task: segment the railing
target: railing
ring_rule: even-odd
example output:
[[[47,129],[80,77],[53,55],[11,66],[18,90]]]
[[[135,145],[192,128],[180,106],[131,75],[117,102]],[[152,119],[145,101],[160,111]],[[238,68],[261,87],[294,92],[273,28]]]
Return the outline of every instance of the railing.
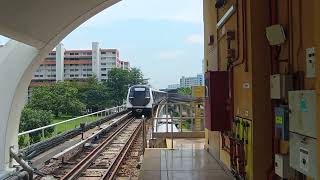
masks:
[[[84,123],[93,122],[103,118],[110,115],[117,113],[126,109],[125,105],[121,105],[123,106],[119,106],[107,109],[92,113],[77,117],[59,122],[42,127],[34,129],[19,133],[18,136],[20,142],[20,138],[22,138],[25,143],[28,147],[31,145],[47,139],[55,137],[59,134],[67,132],[78,127],[80,127],[80,124]],[[31,142],[31,134],[40,134],[41,131],[41,136],[40,141],[34,142]],[[48,132],[50,137],[47,137]]]
[[[180,103],[163,103],[158,104],[157,112],[155,112],[155,117],[153,117],[153,132],[156,133],[180,132],[187,132],[204,131],[204,112],[203,105],[201,109],[197,105],[202,103],[187,103],[184,102]],[[185,111],[189,111],[188,113]]]

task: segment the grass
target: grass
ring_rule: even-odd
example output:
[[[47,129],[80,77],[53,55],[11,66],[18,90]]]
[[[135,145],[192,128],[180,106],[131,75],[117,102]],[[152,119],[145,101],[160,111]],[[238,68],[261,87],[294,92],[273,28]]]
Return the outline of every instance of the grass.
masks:
[[[57,125],[55,128],[55,130],[54,135],[55,133],[57,134],[65,132],[69,130],[75,129],[75,128],[79,127],[81,123],[89,123],[97,120],[101,118],[101,116],[97,117],[96,115],[92,115],[92,116],[83,117],[73,121]],[[56,123],[67,120],[72,118],[72,116],[64,116],[60,117],[54,118],[53,123]]]
[[[65,123],[60,124],[54,127],[54,132],[52,133],[47,133],[46,129],[44,132],[45,134],[44,140],[42,137],[40,141],[42,141],[50,138],[56,135],[57,134],[63,133],[70,130],[74,129],[80,126],[80,123],[89,123],[97,120],[102,118],[104,116],[101,116],[97,117],[96,115],[93,115],[81,118],[80,118],[76,120]],[[21,149],[27,146],[28,145],[29,137],[25,135],[20,137],[19,138],[21,142],[19,144]],[[52,125],[53,124],[63,121],[73,118],[74,117],[70,116],[66,115],[67,116],[55,117],[54,117]],[[40,132],[41,134],[41,131]]]

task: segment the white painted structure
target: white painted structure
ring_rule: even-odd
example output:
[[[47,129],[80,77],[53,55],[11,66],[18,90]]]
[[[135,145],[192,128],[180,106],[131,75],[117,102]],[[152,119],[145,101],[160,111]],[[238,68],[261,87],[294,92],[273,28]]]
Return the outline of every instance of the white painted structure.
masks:
[[[64,49],[63,44],[60,43],[56,48],[56,81],[63,81],[64,79]]]
[[[54,2],[50,0],[35,0],[31,1],[9,0],[0,0],[0,34],[15,40],[10,40],[4,47],[0,48],[0,107],[0,178],[9,172],[14,170],[10,161],[9,148],[12,147],[16,150],[18,150],[17,140],[19,123],[21,111],[24,105],[27,89],[32,77],[32,73],[38,68],[41,59],[45,58],[52,49],[65,37],[77,27],[96,14],[120,1],[121,0],[55,0]]]

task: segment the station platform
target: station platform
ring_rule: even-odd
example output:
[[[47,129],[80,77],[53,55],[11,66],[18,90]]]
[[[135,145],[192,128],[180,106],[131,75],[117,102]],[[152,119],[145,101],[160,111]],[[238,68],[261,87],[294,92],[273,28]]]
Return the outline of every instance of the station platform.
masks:
[[[139,179],[144,180],[210,180],[232,180],[234,179],[229,172],[224,169],[217,160],[214,159],[204,148],[204,139],[174,139],[174,149],[146,149],[145,152],[143,162],[140,173]],[[167,139],[167,145],[171,144]]]

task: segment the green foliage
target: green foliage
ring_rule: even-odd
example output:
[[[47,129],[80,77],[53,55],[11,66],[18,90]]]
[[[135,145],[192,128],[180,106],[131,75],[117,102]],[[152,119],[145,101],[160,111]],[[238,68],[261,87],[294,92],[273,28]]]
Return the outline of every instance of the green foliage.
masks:
[[[83,103],[86,105],[86,109],[90,109],[93,112],[101,110],[107,107],[107,103],[108,99],[107,96],[107,92],[106,88],[103,84],[98,82],[97,79],[93,78],[89,78],[86,83],[80,84],[78,87],[79,92],[78,97],[82,103]]]
[[[143,75],[140,69],[136,68],[132,68],[129,72],[129,84],[130,82],[129,86],[131,86],[139,84],[146,84],[146,82],[144,80]]]
[[[34,110],[30,108],[26,107],[27,108],[24,108],[21,114],[20,124],[19,129],[20,132],[22,132],[37,128],[44,126],[49,125],[53,122],[53,118],[51,113],[50,111],[38,110]],[[30,134],[30,142],[33,143],[41,141],[42,133],[40,130],[39,132],[35,132]],[[21,146],[25,146],[25,142],[26,138],[27,137],[23,136],[19,139],[19,145]],[[49,136],[53,132],[53,128],[45,131],[45,136]]]
[[[128,90],[129,87],[133,85],[139,84],[143,84],[145,83],[143,77],[143,75],[139,69],[135,68],[133,68],[129,71],[121,69],[117,69],[115,68],[108,72],[108,79],[105,85],[108,92],[109,102],[111,106],[119,105],[123,104],[123,102],[126,98]]]
[[[28,105],[29,108],[40,110],[52,111],[55,116],[59,116],[62,114],[80,115],[84,112],[85,106],[77,97],[78,93],[78,89],[74,85],[73,83],[69,82],[59,82],[52,85],[39,87],[34,88],[32,92],[32,96],[31,100]]]
[[[178,88],[178,94],[185,96],[188,96],[192,94],[192,89],[189,87],[185,87],[181,88]]]

